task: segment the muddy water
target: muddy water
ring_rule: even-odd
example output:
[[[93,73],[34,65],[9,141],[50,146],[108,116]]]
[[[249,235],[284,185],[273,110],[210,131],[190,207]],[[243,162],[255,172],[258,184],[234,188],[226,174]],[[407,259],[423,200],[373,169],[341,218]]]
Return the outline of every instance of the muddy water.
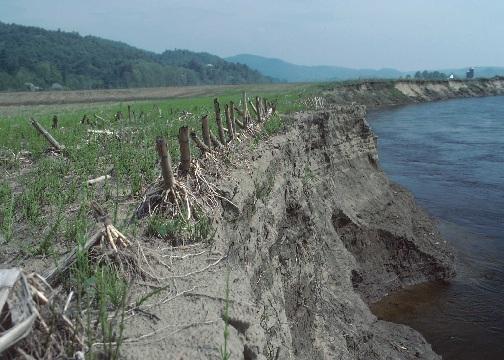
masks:
[[[371,112],[368,116],[371,126],[379,138],[379,152],[381,165],[391,178],[413,192],[418,202],[440,221],[439,226],[443,234],[453,245],[457,253],[457,278],[450,282],[419,285],[391,295],[374,306],[373,310],[378,317],[391,321],[407,324],[420,331],[444,359],[504,359],[504,97],[453,100],[435,103],[422,104]]]

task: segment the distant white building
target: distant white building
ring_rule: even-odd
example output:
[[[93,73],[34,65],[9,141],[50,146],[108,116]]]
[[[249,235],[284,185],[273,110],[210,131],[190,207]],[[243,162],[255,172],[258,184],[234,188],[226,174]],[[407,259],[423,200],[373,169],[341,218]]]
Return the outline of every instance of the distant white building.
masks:
[[[455,77],[453,73],[451,73],[449,77],[450,80],[455,79]]]

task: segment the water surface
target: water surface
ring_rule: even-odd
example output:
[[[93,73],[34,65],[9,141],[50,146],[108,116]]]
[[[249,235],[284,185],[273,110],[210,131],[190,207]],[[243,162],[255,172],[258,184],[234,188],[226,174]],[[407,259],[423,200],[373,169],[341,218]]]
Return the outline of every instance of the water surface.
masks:
[[[450,241],[457,253],[457,277],[448,284],[439,283],[419,285],[392,295],[374,306],[373,311],[380,317],[391,321],[408,324],[421,332],[444,359],[504,359],[504,97],[460,99],[433,103],[413,105],[371,112],[368,116],[371,126],[379,138],[378,145],[381,165],[390,177],[410,190],[425,209],[440,222],[439,226],[444,237]]]

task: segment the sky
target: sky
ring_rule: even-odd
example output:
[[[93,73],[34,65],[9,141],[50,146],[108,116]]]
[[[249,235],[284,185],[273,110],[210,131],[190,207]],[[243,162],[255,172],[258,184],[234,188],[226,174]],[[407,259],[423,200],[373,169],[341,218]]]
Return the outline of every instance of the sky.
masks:
[[[334,65],[355,68],[396,68],[400,70],[443,69],[470,66],[504,66],[504,1],[500,0],[244,0],[141,0],[0,0],[0,21],[41,27],[53,30],[77,31],[82,35],[93,35],[124,42],[137,47],[157,52],[175,48],[209,52],[223,57],[245,53],[277,58],[301,65]]]

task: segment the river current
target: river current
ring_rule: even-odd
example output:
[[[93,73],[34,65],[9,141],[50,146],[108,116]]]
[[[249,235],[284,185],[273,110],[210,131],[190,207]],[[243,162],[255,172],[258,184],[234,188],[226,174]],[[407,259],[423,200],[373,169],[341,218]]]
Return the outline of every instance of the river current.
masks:
[[[404,186],[412,192],[420,205],[438,220],[440,230],[445,238],[450,241],[457,255],[457,277],[448,283],[435,283],[419,285],[394,293],[373,306],[374,314],[386,320],[406,324],[420,331],[445,360],[504,359],[504,97],[482,98],[458,99],[439,102],[412,105],[375,111],[368,113],[369,123],[378,137],[378,147],[381,166],[392,180]]]

